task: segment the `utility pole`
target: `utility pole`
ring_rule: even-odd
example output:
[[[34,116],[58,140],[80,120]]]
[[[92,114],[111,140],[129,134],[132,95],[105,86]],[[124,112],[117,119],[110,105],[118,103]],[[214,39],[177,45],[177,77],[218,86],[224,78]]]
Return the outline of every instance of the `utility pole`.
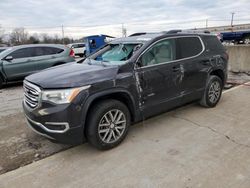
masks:
[[[230,13],[232,14],[231,21],[231,27],[233,27],[233,24],[235,12]]]
[[[127,30],[124,26],[124,24],[122,24],[122,37],[126,37],[127,35]]]
[[[64,26],[62,24],[62,41],[64,45]]]
[[[208,28],[208,19],[206,19],[206,28]]]

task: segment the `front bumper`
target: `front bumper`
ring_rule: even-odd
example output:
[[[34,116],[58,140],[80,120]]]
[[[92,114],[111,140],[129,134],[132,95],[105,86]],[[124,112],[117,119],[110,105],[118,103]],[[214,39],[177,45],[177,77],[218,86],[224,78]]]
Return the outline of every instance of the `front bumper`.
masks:
[[[56,105],[56,106],[49,104],[42,104],[42,106],[36,109],[30,109],[23,101],[23,107],[27,122],[27,123],[32,130],[38,134],[44,136],[53,141],[66,144],[79,144],[84,142],[85,140],[84,134],[83,127],[81,123],[81,110],[73,104]]]

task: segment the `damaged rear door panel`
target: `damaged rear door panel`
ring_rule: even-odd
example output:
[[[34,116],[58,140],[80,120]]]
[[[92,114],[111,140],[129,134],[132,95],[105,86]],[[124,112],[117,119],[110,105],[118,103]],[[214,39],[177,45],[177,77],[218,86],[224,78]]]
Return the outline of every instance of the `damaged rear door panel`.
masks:
[[[201,97],[203,91],[206,85],[206,82],[208,75],[209,60],[207,58],[204,45],[200,37],[196,36],[189,36],[187,37],[179,37],[176,39],[177,43],[178,58],[180,61],[182,72],[180,82],[181,94],[183,98],[182,102],[193,100],[194,100]]]

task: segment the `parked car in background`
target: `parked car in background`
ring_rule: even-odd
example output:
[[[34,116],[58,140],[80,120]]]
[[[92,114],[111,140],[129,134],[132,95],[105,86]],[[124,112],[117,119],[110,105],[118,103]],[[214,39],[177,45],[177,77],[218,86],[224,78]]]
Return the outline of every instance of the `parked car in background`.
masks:
[[[0,47],[0,53],[9,48],[7,47]]]
[[[86,50],[85,43],[71,43],[73,44],[68,44],[68,45],[74,52],[76,57],[77,56],[84,57],[86,54]]]
[[[74,51],[69,48],[63,45],[43,44],[37,44],[33,45],[25,45],[15,46],[7,49],[0,53],[0,89],[3,84],[10,82],[21,80],[26,76],[44,69],[55,66],[71,62],[74,62]]]
[[[110,149],[121,143],[126,136],[131,123],[137,122],[179,106],[195,101],[206,107],[215,107],[220,100],[223,87],[227,79],[227,73],[228,55],[221,43],[216,36],[205,33],[187,33],[183,31],[173,31],[154,34],[146,34],[113,40],[84,60],[80,60],[79,63],[63,65],[57,68],[51,69],[26,77],[24,83],[24,94],[23,108],[29,124],[34,131],[53,140],[65,143],[81,143],[86,140],[94,146],[100,149]]]

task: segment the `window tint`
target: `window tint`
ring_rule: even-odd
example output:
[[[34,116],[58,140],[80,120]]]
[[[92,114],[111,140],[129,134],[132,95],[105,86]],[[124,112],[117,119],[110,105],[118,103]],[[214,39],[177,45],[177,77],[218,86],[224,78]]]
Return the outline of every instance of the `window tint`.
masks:
[[[44,51],[44,55],[49,55],[58,54],[64,51],[63,49],[52,47],[42,47],[43,51]]]
[[[176,60],[176,50],[175,39],[167,39],[157,43],[153,46],[145,53],[142,56],[141,61],[142,65],[140,66],[145,66],[157,64],[163,63],[171,61]]]
[[[24,49],[20,49],[13,52],[8,55],[8,56],[12,56],[14,59],[25,58],[34,56],[34,49],[32,48],[22,48]]]
[[[85,44],[78,44],[77,48],[81,48],[85,47]]]
[[[39,47],[35,47],[34,50],[35,52],[34,56],[43,56],[44,54],[43,48]]]
[[[178,59],[181,59],[195,56],[202,52],[202,45],[200,39],[197,37],[184,37],[182,38],[178,38],[176,39],[178,44]]]
[[[208,49],[211,51],[215,51],[219,52],[218,51],[220,52],[225,50],[223,46],[217,37],[218,36],[204,36],[204,41],[207,48]]]
[[[72,45],[72,48],[81,48],[85,47],[85,44],[76,44]]]

